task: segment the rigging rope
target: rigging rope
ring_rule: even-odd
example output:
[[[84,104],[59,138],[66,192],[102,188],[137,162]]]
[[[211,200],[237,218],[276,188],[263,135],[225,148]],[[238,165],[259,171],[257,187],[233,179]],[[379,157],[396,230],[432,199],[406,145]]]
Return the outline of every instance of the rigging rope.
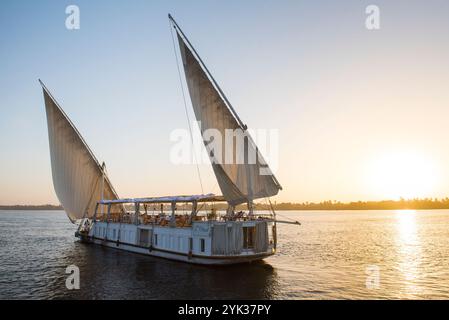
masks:
[[[180,70],[179,65],[178,56],[176,52],[176,47],[172,28],[173,29],[174,25],[170,20],[169,22],[169,26],[172,39],[173,46],[176,62],[178,73],[180,83],[183,99],[185,112],[188,124],[190,134],[192,151],[194,155],[198,175],[202,194],[204,194],[204,191],[198,162],[196,157],[196,153],[194,149],[193,133],[192,130],[190,122],[190,117],[189,117],[184,88],[182,81],[181,71]]]
[[[297,221],[291,218],[278,213],[277,211],[276,213],[277,215],[289,220],[293,222],[297,222]]]
[[[275,212],[276,215],[284,218],[291,221],[292,222],[293,222],[297,223],[298,221],[291,218],[278,213],[278,211]],[[266,202],[271,208],[274,213],[274,206],[273,206],[269,197],[265,197],[264,199]]]

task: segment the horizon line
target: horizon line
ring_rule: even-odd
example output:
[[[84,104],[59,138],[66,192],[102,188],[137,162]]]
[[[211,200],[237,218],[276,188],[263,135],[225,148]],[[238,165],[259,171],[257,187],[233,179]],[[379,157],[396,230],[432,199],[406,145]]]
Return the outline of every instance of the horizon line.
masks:
[[[336,204],[345,205],[361,203],[373,203],[396,202],[400,202],[425,201],[437,203],[438,202],[449,202],[449,195],[444,197],[405,198],[394,199],[372,200],[352,200],[348,201],[334,200],[308,201],[274,201],[272,202],[278,205],[282,204],[303,205],[308,205],[331,204]],[[35,204],[0,204],[0,207],[8,207],[31,206],[62,206],[61,204],[47,203]],[[266,205],[260,202],[255,204],[262,205]]]

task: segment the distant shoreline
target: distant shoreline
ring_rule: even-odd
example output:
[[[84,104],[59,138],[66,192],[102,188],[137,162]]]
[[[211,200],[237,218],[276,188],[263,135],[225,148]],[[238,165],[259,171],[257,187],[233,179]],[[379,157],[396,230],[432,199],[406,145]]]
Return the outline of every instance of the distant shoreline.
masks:
[[[63,210],[63,207],[59,205],[60,206],[54,205],[0,205],[0,210]]]
[[[428,210],[449,209],[449,198],[445,198],[443,199],[416,199],[404,200],[406,199],[396,200],[370,201],[361,201],[345,203],[334,201],[326,201],[318,203],[311,203],[307,202],[303,203],[277,203],[273,204],[274,209],[283,211],[294,210],[324,210],[328,211],[351,210]],[[266,204],[262,205],[256,205],[256,209],[264,209],[269,210],[269,205]]]
[[[363,201],[344,203],[336,201],[326,201],[318,203],[309,202],[299,203],[273,203],[274,210],[289,211],[331,211],[354,210],[424,210],[449,209],[449,198],[445,198],[443,199],[413,199],[407,200],[403,199],[399,200],[369,201]],[[62,205],[52,205],[47,204],[43,205],[0,205],[0,210],[63,210]],[[270,210],[269,204],[256,203],[256,209],[261,210]],[[226,205],[221,203],[214,206],[217,210],[226,210]],[[242,210],[246,209],[246,205],[240,205],[235,209]]]

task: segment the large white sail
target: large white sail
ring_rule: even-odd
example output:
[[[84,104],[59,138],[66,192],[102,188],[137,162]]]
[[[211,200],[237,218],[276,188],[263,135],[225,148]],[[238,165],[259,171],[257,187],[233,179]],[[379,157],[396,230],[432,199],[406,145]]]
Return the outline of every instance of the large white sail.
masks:
[[[118,199],[117,195],[99,163],[75,127],[42,83],[47,119],[53,183],[56,194],[60,202],[71,221],[74,222],[78,219],[93,217],[97,201],[104,199]]]
[[[232,205],[249,202],[254,199],[272,196],[277,194],[281,187],[263,159],[254,142],[248,134],[245,148],[247,153],[257,155],[255,161],[248,161],[248,155],[243,162],[235,161],[228,163],[217,157],[209,148],[209,143],[204,141],[212,162],[213,169],[224,198]],[[199,61],[192,52],[181,31],[176,27],[179,45],[187,83],[195,115],[200,124],[201,133],[208,129],[217,129],[221,134],[223,140],[221,145],[225,147],[226,129],[239,129],[246,131],[237,115],[232,112],[224,100],[224,96],[209,78]],[[233,155],[237,154],[237,144],[233,143]]]

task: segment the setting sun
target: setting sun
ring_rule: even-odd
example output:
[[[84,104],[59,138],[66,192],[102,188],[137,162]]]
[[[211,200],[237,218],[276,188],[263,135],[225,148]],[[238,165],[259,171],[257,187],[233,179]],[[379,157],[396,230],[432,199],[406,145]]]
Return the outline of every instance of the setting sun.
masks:
[[[405,152],[401,153],[394,153],[386,154],[372,161],[367,169],[367,177],[366,181],[368,188],[372,189],[372,192],[382,198],[395,199],[403,198],[430,197],[436,186],[438,174],[437,167],[433,160],[421,154],[410,152]]]

